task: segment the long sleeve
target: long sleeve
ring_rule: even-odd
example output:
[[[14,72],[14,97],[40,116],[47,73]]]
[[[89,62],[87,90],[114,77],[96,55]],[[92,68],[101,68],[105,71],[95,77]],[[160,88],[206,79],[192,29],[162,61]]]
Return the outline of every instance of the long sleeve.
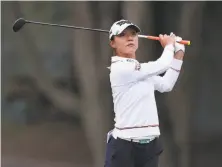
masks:
[[[162,73],[169,69],[171,64],[173,60],[174,53],[174,49],[173,45],[169,45],[165,47],[163,52],[160,58],[155,61],[150,62],[146,63],[141,63],[141,64],[135,60],[125,58],[121,58],[121,60],[113,61],[113,62],[110,69],[111,69],[111,77],[116,79],[113,79],[113,86],[118,86],[137,81],[144,80],[150,77],[161,74]]]
[[[173,45],[169,45],[165,47],[163,52],[160,58],[155,61],[153,61],[146,63],[142,63],[141,66],[141,73],[143,73],[142,75],[146,76],[148,75],[152,76],[153,75],[158,75],[166,71],[170,66],[173,60],[174,53],[174,49]]]
[[[163,77],[159,76],[156,76],[152,77],[152,82],[153,80],[155,90],[156,90],[162,93],[163,92],[168,92],[172,90],[179,76],[180,70],[182,66],[183,61],[175,59],[172,62],[171,66],[170,67],[167,71]]]

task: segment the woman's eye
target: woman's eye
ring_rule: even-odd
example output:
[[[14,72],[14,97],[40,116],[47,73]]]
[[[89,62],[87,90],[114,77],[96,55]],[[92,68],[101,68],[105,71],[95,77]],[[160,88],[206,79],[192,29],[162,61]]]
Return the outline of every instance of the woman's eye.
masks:
[[[135,36],[138,34],[134,31],[133,33],[132,31],[132,35]]]
[[[121,33],[117,36],[121,37],[125,36],[126,33],[124,32]]]
[[[127,32],[129,33],[123,32],[121,33],[117,36],[122,37],[127,35],[127,34],[132,36],[136,36],[137,34],[137,32],[135,31],[131,32]]]

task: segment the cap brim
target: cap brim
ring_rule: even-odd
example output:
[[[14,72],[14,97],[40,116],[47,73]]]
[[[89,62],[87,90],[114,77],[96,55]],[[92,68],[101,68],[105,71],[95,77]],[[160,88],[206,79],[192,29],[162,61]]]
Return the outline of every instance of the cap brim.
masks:
[[[135,30],[136,30],[137,33],[142,31],[140,29],[138,26],[134,25],[130,25],[126,27],[123,31],[127,28],[129,28],[129,27]]]
[[[124,30],[130,27],[131,28],[135,30],[136,30],[137,33],[141,31],[139,27],[133,24],[129,24],[131,25],[128,25],[122,28],[121,32],[120,30],[119,33],[117,35],[121,34]]]

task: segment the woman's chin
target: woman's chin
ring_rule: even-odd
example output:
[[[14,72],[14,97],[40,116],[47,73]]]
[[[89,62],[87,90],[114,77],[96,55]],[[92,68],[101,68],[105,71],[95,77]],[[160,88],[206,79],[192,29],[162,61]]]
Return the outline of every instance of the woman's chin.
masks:
[[[136,51],[133,47],[131,50],[130,48],[127,52],[127,54],[135,54]]]

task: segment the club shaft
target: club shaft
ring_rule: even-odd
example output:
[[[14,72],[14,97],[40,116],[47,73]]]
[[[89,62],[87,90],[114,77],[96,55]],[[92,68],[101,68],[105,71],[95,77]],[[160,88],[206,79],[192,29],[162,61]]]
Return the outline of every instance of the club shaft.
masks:
[[[96,29],[90,28],[80,27],[68,25],[55,24],[51,23],[39,22],[27,20],[25,20],[25,23],[29,23],[41,25],[53,26],[60,27],[75,29],[87,30],[92,31],[100,32],[109,33],[109,31],[108,30]],[[138,37],[143,38],[145,38],[153,40],[159,40],[159,37],[153,36],[142,35],[138,35]],[[183,44],[187,45],[190,45],[190,41],[186,40],[182,40],[182,41],[177,42]]]
[[[66,25],[56,24],[50,23],[38,22],[34,21],[26,20],[26,23],[30,23],[34,24],[45,25],[51,26],[62,27],[74,29],[81,29],[85,30],[94,31],[108,33],[110,32],[108,30],[96,29],[81,27]]]

